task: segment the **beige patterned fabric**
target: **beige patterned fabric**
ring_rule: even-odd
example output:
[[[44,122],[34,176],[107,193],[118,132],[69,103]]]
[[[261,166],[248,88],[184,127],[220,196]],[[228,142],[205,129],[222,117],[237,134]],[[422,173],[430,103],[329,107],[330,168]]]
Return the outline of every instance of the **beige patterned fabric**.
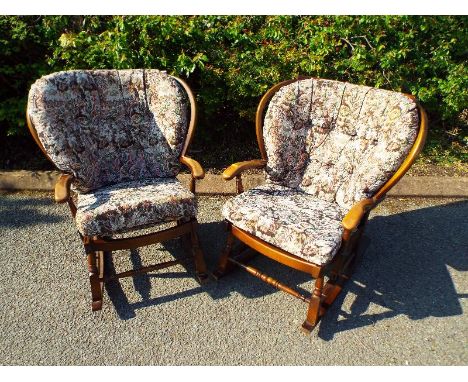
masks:
[[[188,103],[186,93],[176,80],[164,72],[156,70],[130,69],[132,70],[79,70],[59,72],[42,77],[33,84],[29,93],[28,112],[40,140],[50,158],[59,169],[75,177],[74,187],[81,192],[85,192],[116,183],[150,178],[173,177],[180,171],[178,159],[186,137],[188,121]]]
[[[166,178],[150,180],[129,182],[102,188],[98,190],[84,194],[77,194],[77,206],[76,221],[80,234],[88,236],[106,236],[171,221],[181,220],[188,220],[196,216],[195,196],[176,179]]]
[[[335,203],[326,202],[299,190],[277,185],[267,184],[262,186],[249,190],[229,200],[223,207],[223,216],[236,226],[277,247],[316,264],[323,264],[329,261],[340,247],[343,230],[341,222],[345,212]]]
[[[263,135],[267,155],[266,186],[253,189],[228,201],[223,210],[224,217],[238,227],[290,253],[316,264],[322,265],[331,260],[341,245],[342,228],[341,220],[353,205],[363,199],[373,196],[398,168],[406,157],[416,138],[419,126],[417,105],[414,101],[400,93],[335,81],[318,79],[306,79],[284,86],[272,97],[265,116]]]
[[[403,94],[384,90],[329,80],[309,79],[295,82],[281,88],[272,99],[266,113],[264,127],[264,138],[268,159],[267,178],[274,183],[296,188],[326,201],[338,203],[341,207],[349,209],[355,203],[374,194],[391,176],[398,168],[407,155],[415,140],[419,126],[417,104]]]

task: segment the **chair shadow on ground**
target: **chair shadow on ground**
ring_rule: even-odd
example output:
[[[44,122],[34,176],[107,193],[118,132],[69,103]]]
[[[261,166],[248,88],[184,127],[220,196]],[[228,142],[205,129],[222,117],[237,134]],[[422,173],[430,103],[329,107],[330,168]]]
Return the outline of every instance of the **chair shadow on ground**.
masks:
[[[137,302],[130,303],[118,279],[106,283],[105,288],[110,299],[114,306],[119,317],[124,320],[130,319],[136,317],[136,310],[169,302],[193,296],[197,294],[205,292],[205,288],[200,285],[196,287],[179,292],[173,293],[167,290],[167,294],[156,297],[151,297],[151,279],[156,278],[160,279],[167,278],[195,278],[195,270],[193,265],[189,263],[183,265],[186,271],[178,272],[173,271],[144,273],[132,277],[133,286],[141,299]],[[180,243],[176,239],[163,243],[164,250],[169,252],[174,259],[179,259],[188,255]],[[129,251],[132,268],[137,269],[143,267],[142,258],[138,249],[134,249]],[[112,258],[106,258],[106,273],[111,274],[116,272]]]
[[[411,321],[432,317],[449,317],[463,314],[460,299],[467,298],[468,294],[457,291],[449,271],[449,267],[459,271],[468,271],[468,219],[468,200],[459,202],[410,211],[387,216],[378,216],[371,219],[366,229],[365,240],[361,249],[361,260],[351,280],[347,285],[344,292],[325,316],[319,328],[319,337],[326,340],[332,339],[336,333],[373,324],[379,321],[405,314]],[[356,295],[347,313],[340,307],[349,291]],[[372,303],[380,306],[380,313],[366,313]]]
[[[52,213],[44,213],[37,210],[37,206],[48,206],[54,204],[53,200],[45,199],[32,196],[26,198],[22,198],[20,202],[16,199],[8,197],[9,193],[5,192],[0,194],[0,228],[12,229],[17,228],[23,228],[30,226],[47,223],[48,224],[56,223],[64,220],[63,216]]]
[[[468,220],[468,200],[409,211],[386,216],[371,217],[360,249],[361,259],[352,278],[346,285],[342,293],[326,314],[317,328],[319,337],[330,341],[337,333],[373,324],[402,314],[413,320],[431,317],[449,317],[463,314],[459,299],[468,297],[457,291],[450,275],[449,267],[465,272],[468,268],[468,258],[466,250],[468,246]],[[150,299],[150,277],[194,277],[193,269],[189,264],[187,273],[150,274],[134,277],[134,287],[143,299],[130,307],[125,301],[122,290],[116,281],[107,285],[107,291],[120,317],[125,320],[134,317],[136,309],[172,301],[207,292],[214,300],[228,298],[233,292],[238,293],[249,299],[255,299],[273,293],[282,293],[239,269],[219,280],[185,291]],[[200,224],[199,233],[209,270],[215,268],[226,237],[223,222]],[[311,293],[300,286],[311,279],[308,275],[288,268],[267,259],[259,255],[254,261],[263,272],[268,273],[303,293]],[[177,245],[169,244],[165,248],[176,257],[183,253]],[[135,250],[131,255],[133,265],[138,267],[142,262]],[[349,294],[354,295],[350,306],[346,310],[341,307]],[[371,304],[380,306],[377,313],[368,313]],[[304,316],[297,319],[305,319],[306,307],[304,303]],[[302,304],[298,299],[292,303]],[[283,309],[288,310],[286,303]]]

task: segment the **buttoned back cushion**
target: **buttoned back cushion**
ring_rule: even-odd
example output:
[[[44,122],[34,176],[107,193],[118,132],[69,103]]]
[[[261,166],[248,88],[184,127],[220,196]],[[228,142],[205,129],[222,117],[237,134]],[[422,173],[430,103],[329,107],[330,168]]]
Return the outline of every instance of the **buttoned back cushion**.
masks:
[[[80,191],[84,192],[104,186],[121,182],[149,178],[172,177],[179,172],[178,160],[187,134],[188,116],[188,105],[186,93],[176,80],[165,73],[157,70],[139,70],[81,70],[60,72],[42,77],[33,84],[29,93],[28,112],[42,145],[50,158],[60,170],[74,175],[76,179],[74,186]]]
[[[393,175],[407,155],[415,140],[419,128],[417,104],[404,94],[331,80],[309,79],[295,82],[281,88],[273,97],[266,113],[263,131],[268,162],[266,170],[267,177],[271,182],[300,189],[323,200],[338,203],[342,208],[349,209],[355,202],[371,196]]]

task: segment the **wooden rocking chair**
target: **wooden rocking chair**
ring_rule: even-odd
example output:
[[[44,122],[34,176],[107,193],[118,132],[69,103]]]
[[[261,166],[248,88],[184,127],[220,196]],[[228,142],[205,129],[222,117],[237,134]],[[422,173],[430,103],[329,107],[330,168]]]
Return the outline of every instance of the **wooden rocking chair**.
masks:
[[[227,244],[219,262],[215,275],[218,279],[236,265],[269,284],[300,299],[308,304],[307,316],[302,326],[306,332],[310,332],[338,296],[346,280],[350,278],[356,259],[358,244],[370,212],[408,170],[423,147],[427,131],[427,117],[425,112],[412,96],[394,92],[323,79],[306,78],[281,82],[272,87],[261,99],[256,113],[256,135],[262,159],[235,163],[222,173],[225,180],[236,178],[238,195],[226,203],[223,210],[228,232]],[[252,249],[287,266],[307,273],[317,280],[311,296],[305,296],[247,264],[248,251],[234,256],[232,249],[234,236]],[[241,175],[244,170],[265,168],[266,184],[243,192]],[[269,104],[268,109],[264,117],[264,109]]]
[[[63,172],[55,186],[55,200],[59,203],[68,203],[84,246],[88,265],[93,311],[102,309],[103,285],[106,281],[157,270],[194,259],[197,277],[200,282],[206,281],[208,277],[196,230],[195,180],[204,178],[204,171],[198,162],[185,156],[194,132],[196,120],[196,106],[193,94],[185,81],[157,70],[78,70],[54,73],[41,78],[30,88],[27,112],[27,122],[34,139],[46,156]],[[180,236],[184,238],[187,244],[191,243],[191,256],[112,275],[105,274],[105,256],[111,256],[113,250],[132,249],[172,239]],[[116,238],[112,236],[175,221],[176,226],[149,234]],[[176,178],[181,162],[191,170],[190,192]]]

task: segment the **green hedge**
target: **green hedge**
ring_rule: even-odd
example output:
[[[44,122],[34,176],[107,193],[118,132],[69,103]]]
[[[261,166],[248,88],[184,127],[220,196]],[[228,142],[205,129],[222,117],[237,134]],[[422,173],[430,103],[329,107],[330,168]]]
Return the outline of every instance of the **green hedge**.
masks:
[[[252,142],[254,113],[260,96],[272,85],[278,81],[304,75],[340,80],[411,93],[417,96],[429,112],[434,130],[427,150],[439,151],[445,148],[466,153],[466,123],[459,119],[468,106],[468,38],[467,17],[344,16],[85,16],[21,17],[1,16],[0,24],[0,134],[7,135],[25,134],[24,106],[30,84],[41,75],[62,69],[115,68],[159,68],[187,79],[197,96],[200,112],[199,128],[195,145],[206,149],[229,148],[234,139],[244,142]]]

